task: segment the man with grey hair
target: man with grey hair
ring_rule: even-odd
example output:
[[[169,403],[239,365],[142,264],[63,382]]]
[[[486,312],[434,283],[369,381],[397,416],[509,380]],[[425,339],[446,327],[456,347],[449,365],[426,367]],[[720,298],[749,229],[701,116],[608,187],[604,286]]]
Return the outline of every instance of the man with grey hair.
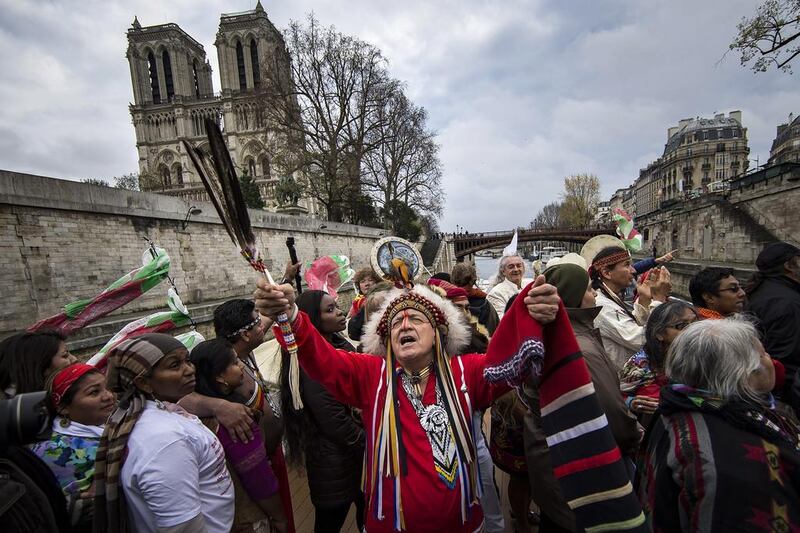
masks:
[[[753,276],[747,289],[749,300],[748,310],[758,318],[760,329],[763,335],[765,348],[772,357],[781,361],[786,368],[786,387],[783,394],[794,406],[800,404],[800,398],[793,398],[788,394],[800,366],[800,248],[785,242],[778,242],[766,246],[759,255],[756,261],[758,272]]]
[[[497,282],[487,295],[487,300],[494,308],[499,318],[504,315],[507,303],[511,297],[520,292],[522,287],[522,281],[525,271],[525,265],[523,259],[518,255],[510,255],[501,257],[499,265],[499,271],[496,278]]]

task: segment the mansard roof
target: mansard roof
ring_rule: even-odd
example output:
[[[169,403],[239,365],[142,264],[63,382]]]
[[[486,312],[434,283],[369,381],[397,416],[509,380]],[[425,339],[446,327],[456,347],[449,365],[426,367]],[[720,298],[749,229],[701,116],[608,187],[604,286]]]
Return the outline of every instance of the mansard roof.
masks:
[[[696,136],[696,140],[711,140],[737,138],[742,137],[742,126],[740,121],[735,118],[722,115],[718,115],[712,118],[702,118],[698,117],[686,123],[674,134],[669,139],[665,146],[664,155],[676,150],[683,143],[685,138],[689,137]]]

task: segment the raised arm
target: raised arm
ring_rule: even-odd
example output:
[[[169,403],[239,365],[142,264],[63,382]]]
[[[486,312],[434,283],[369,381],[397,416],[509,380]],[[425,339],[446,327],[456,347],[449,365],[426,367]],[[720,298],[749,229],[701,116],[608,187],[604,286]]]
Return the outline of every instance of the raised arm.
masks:
[[[343,403],[361,408],[367,407],[367,400],[374,392],[375,376],[380,370],[383,360],[372,355],[359,354],[336,349],[319,334],[305,314],[297,310],[294,304],[294,291],[290,285],[272,286],[268,285],[266,280],[260,279],[254,294],[257,309],[266,316],[274,318],[281,312],[287,312],[292,322],[292,328],[298,348],[298,358],[301,366],[311,378],[321,383],[334,398]],[[285,347],[283,337],[279,329],[274,327],[275,335],[279,342]]]
[[[310,378],[320,383],[339,402],[364,409],[368,406],[367,399],[373,391],[375,381],[366,377],[378,372],[383,360],[375,356],[336,349],[318,333],[305,313],[297,311],[292,327],[298,347],[298,357],[300,365]],[[275,326],[274,332],[281,345],[285,347],[281,331]]]

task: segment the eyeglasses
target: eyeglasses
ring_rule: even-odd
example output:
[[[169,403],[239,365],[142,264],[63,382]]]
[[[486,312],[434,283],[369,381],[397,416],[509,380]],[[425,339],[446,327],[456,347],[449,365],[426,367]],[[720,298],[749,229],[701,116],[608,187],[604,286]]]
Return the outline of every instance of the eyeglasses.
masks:
[[[735,294],[744,289],[739,285],[736,285],[728,288],[720,289],[718,289],[718,292],[729,291]]]
[[[691,324],[697,321],[695,320],[691,320],[693,321],[680,322],[666,326],[669,328],[673,328],[679,331],[683,330]]]

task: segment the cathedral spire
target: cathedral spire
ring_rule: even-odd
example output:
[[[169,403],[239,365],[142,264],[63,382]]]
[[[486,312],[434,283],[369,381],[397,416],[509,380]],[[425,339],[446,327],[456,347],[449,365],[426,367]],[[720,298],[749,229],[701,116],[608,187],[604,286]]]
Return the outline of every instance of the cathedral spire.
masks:
[[[254,11],[256,12],[254,13],[264,12],[264,9],[262,5],[260,0],[258,0]]]
[[[131,26],[134,29],[141,29],[141,25],[138,20],[137,16],[135,15],[134,19]]]

